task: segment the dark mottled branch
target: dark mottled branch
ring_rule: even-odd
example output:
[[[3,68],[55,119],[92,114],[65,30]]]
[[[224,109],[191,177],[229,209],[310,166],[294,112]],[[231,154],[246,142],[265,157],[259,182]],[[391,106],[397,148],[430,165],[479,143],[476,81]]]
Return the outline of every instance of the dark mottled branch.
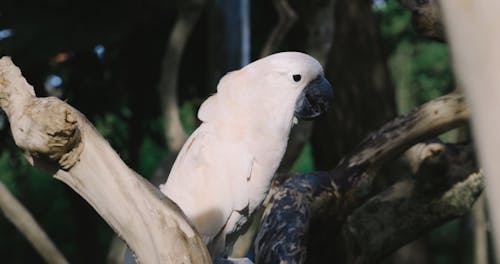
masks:
[[[257,263],[264,263],[284,261],[288,263],[300,263],[306,258],[306,236],[313,213],[331,219],[333,225],[337,222],[341,223],[348,214],[368,198],[371,191],[372,183],[380,167],[386,162],[401,155],[404,151],[416,143],[461,125],[467,121],[469,114],[462,95],[454,92],[427,103],[404,116],[398,117],[367,137],[352,153],[345,158],[331,171],[289,176],[287,180],[273,189],[273,194],[262,219],[262,225],[255,243],[256,247]]]
[[[303,263],[306,258],[306,252],[305,248],[306,238],[309,231],[309,221],[315,199],[324,194],[328,196],[336,194],[336,189],[331,179],[331,175],[326,172],[314,172],[309,174],[298,174],[291,176],[291,180],[287,181],[275,189],[271,199],[265,210],[264,214],[262,218],[261,227],[257,235],[255,245],[256,263]]]
[[[411,11],[412,11],[412,25],[416,32],[423,36],[440,41],[445,41],[445,36],[444,27],[442,21],[442,17],[439,5],[437,0],[399,0],[400,4]]]

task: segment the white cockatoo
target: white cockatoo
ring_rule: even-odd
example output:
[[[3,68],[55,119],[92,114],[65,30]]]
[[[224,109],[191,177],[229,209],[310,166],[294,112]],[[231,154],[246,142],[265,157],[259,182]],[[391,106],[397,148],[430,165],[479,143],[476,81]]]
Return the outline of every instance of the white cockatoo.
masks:
[[[271,55],[225,75],[220,81],[217,87],[217,93],[209,97],[200,107],[197,117],[203,122],[187,140],[176,159],[166,183],[160,186],[161,191],[176,203],[182,209],[204,240],[213,256],[228,255],[239,233],[252,214],[258,208],[268,192],[273,177],[284,154],[292,125],[296,122],[296,118],[309,119],[317,116],[327,109],[332,99],[332,89],[329,83],[324,77],[323,69],[319,62],[310,56],[299,52],[284,52]]]

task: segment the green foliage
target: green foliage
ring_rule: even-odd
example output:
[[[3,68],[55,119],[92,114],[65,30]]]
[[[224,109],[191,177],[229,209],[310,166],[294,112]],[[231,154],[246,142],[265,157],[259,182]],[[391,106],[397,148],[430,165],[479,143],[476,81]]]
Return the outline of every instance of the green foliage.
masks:
[[[65,252],[75,252],[75,243],[64,243],[71,240],[75,232],[75,227],[69,224],[65,225],[64,223],[71,223],[74,216],[67,213],[70,209],[70,204],[67,198],[67,187],[63,184],[54,180],[51,176],[44,174],[30,166],[19,151],[11,152],[4,150],[0,155],[0,179],[9,189],[23,204],[60,248]],[[7,239],[0,239],[0,247],[2,258],[9,261],[9,263],[26,263],[25,260],[30,259],[35,262],[41,262],[40,258],[25,239],[6,218],[0,216],[0,232],[2,238],[9,238]],[[65,226],[62,230],[60,226]]]
[[[10,153],[6,151],[3,151],[0,155],[0,180],[7,188],[11,190],[11,191],[15,196],[16,192],[15,174],[10,165]]]
[[[303,173],[314,171],[314,162],[312,156],[312,151],[311,146],[310,144],[306,144],[303,149],[301,153],[295,162],[290,172]]]
[[[196,129],[197,125],[197,110],[192,102],[186,101],[180,108],[180,117],[183,127],[187,133],[191,134]]]
[[[396,0],[387,0],[385,6],[374,11],[379,15],[381,23],[380,28],[388,56],[388,63],[396,89],[396,96],[399,112],[404,113],[415,107],[444,94],[455,88],[450,59],[450,52],[447,44],[441,43],[418,36],[413,30],[411,24],[411,13],[400,6]],[[471,263],[471,244],[466,241],[471,241],[471,232],[464,225],[466,218],[452,221],[432,230],[428,235],[423,235],[427,245],[431,263],[441,264],[462,263]]]
[[[432,231],[428,236],[428,241],[430,253],[432,254],[434,261],[433,263],[442,264],[465,263],[472,263],[472,258],[473,254],[471,244],[473,239],[471,231],[473,231],[466,226],[468,221],[467,216],[460,219],[456,219],[446,223]],[[457,247],[462,250],[457,251]]]
[[[138,172],[143,176],[147,178],[151,177],[154,173],[160,163],[162,159],[166,157],[167,151],[164,146],[160,146],[154,142],[151,137],[146,137],[143,142],[140,149],[140,155],[139,163]]]
[[[114,113],[104,113],[103,116],[98,116],[95,120],[95,126],[99,133],[114,145],[118,146],[122,146],[129,135],[128,130],[127,124],[126,124],[125,120],[118,115]]]
[[[389,56],[389,65],[396,88],[396,92],[398,107],[400,112],[407,112],[414,107],[437,97],[454,88],[453,85],[453,78],[450,61],[450,53],[447,45],[418,36],[413,30],[411,24],[411,13],[400,6],[396,0],[388,0],[384,6],[377,9],[375,12],[379,15],[381,24],[381,34],[384,40],[386,51]]]
[[[125,146],[127,142],[129,135],[129,129],[127,125],[126,120],[116,113],[109,112],[104,114],[101,116],[97,116],[94,122],[95,127],[104,138],[106,138],[113,148],[117,150],[122,159],[127,160],[129,156],[128,157],[128,153],[123,146]]]

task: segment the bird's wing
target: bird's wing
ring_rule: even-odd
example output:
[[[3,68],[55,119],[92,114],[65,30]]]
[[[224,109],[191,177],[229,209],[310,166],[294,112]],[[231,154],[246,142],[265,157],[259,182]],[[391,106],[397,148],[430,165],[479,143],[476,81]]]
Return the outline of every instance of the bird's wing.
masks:
[[[243,210],[248,206],[248,191],[247,182],[251,172],[253,158],[239,142],[229,141],[223,138],[218,138],[215,127],[204,123],[194,132],[185,144],[174,165],[166,184],[162,187],[162,191],[179,205],[201,234],[206,237],[213,238],[223,228],[230,216],[231,212]]]

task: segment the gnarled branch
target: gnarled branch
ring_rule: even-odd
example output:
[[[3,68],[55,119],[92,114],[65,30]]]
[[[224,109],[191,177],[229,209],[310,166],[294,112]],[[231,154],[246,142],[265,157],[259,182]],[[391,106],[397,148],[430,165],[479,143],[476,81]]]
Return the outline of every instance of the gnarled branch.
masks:
[[[371,198],[346,218],[342,232],[347,250],[350,254],[348,263],[371,263],[376,262],[401,246],[417,238],[423,233],[451,219],[464,215],[470,211],[476,199],[481,193],[484,187],[482,174],[478,173],[474,159],[474,153],[470,145],[455,145],[432,142],[418,144],[410,149],[411,153],[417,147],[419,164],[415,174],[412,178],[405,177],[382,192]]]
[[[187,221],[182,211],[155,187],[127,167],[109,145],[82,114],[57,98],[37,98],[32,88],[21,75],[20,71],[9,58],[5,57],[0,60],[0,106],[6,113],[10,121],[12,134],[17,145],[26,151],[28,159],[32,165],[54,175],[54,177],[64,182],[82,196],[98,212],[133,251],[139,263],[211,263],[210,256],[203,242],[194,229]]]

